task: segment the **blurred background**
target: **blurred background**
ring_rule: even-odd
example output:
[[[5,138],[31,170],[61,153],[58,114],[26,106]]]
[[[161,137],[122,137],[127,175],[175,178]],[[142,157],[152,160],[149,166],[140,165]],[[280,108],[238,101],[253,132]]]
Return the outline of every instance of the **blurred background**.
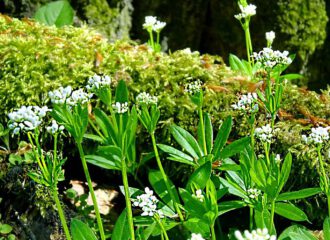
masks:
[[[86,24],[96,29],[111,41],[119,39],[128,39],[137,40],[141,43],[147,42],[148,37],[146,31],[142,27],[144,17],[149,15],[157,16],[159,20],[164,21],[168,24],[162,32],[163,47],[169,51],[174,51],[178,49],[189,48],[205,53],[220,55],[227,63],[229,53],[233,53],[245,59],[245,51],[244,34],[239,23],[233,16],[239,12],[237,1],[233,0],[93,0],[71,0],[70,3],[75,11],[75,21],[74,25],[79,26]],[[266,0],[249,1],[257,6],[257,15],[252,17],[251,24],[251,32],[254,51],[259,51],[266,45],[265,32],[272,30],[276,32],[276,38],[272,48],[282,50],[287,50],[291,53],[296,53],[296,58],[289,71],[303,74],[305,79],[295,82],[301,86],[306,86],[310,89],[318,91],[326,88],[330,81],[330,49],[328,16],[330,12],[330,0],[280,0],[276,1]],[[32,18],[37,9],[51,1],[43,0],[0,0],[0,13],[19,18]]]

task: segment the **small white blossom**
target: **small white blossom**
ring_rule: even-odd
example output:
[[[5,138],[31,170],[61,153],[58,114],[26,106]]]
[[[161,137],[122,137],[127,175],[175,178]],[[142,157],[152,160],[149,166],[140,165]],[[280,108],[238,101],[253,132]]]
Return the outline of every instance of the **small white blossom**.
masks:
[[[289,52],[287,51],[279,52],[281,51],[275,50],[275,51],[271,48],[263,48],[263,50],[258,53],[254,52],[253,54],[253,58],[257,61],[264,65],[264,66],[268,68],[272,68],[279,64],[284,65],[288,65],[292,63],[292,59],[289,56]]]
[[[157,21],[153,26],[152,28],[154,30],[152,31],[159,32],[166,26],[166,23],[165,22]]]
[[[275,32],[273,31],[269,31],[271,32],[266,32],[265,36],[266,35],[267,44],[270,46],[271,46],[275,38]]]
[[[302,135],[302,138],[304,142],[311,144],[321,144],[329,140],[329,131],[330,127],[316,127],[318,128],[313,128],[312,127],[311,132],[308,137],[306,135]]]
[[[250,199],[257,199],[258,197],[261,193],[261,191],[257,189],[253,188],[250,189],[249,190],[248,188],[247,193]]]
[[[100,76],[95,74],[94,76],[89,78],[88,83],[86,87],[87,90],[92,92],[97,90],[103,87],[110,86],[111,82],[111,78],[108,76]]]
[[[57,122],[54,120],[52,120],[52,125],[47,127],[46,128],[47,132],[48,132],[54,135],[55,133],[59,133],[63,131],[64,130],[64,126],[62,125],[59,126]]]
[[[77,103],[84,104],[88,103],[91,98],[92,98],[93,94],[89,94],[83,91],[83,89],[79,89],[74,91],[73,91],[70,98],[67,99],[67,104],[73,106],[79,104]]]
[[[205,240],[200,233],[196,234],[197,233],[192,233],[191,238],[188,240]]]
[[[21,108],[8,114],[9,120],[10,118],[9,123],[8,125],[9,129],[13,130],[13,134],[19,134],[21,130],[22,131],[31,131],[35,129],[41,125],[42,121],[42,120],[46,115],[47,112],[51,110],[46,106],[42,107],[34,106],[22,106]]]
[[[164,216],[161,210],[157,210],[157,204],[159,200],[153,195],[153,191],[146,187],[145,190],[145,194],[144,194],[137,196],[137,199],[132,199],[132,204],[134,207],[138,207],[142,208],[142,212],[141,216],[153,216],[156,214],[158,214],[160,218],[164,217]]]
[[[244,5],[239,4],[239,7],[241,11],[242,12],[236,15],[235,16],[236,19],[240,20],[244,18],[248,18],[256,14],[256,6],[252,4],[248,4],[247,6],[242,6]]]
[[[117,102],[113,104],[112,105],[112,106],[116,114],[117,113],[122,114],[128,111],[128,104],[127,102],[123,103]]]
[[[143,28],[148,30],[152,30],[154,26],[157,22],[157,18],[153,16],[146,16],[145,19],[145,23],[143,24]]]
[[[235,236],[237,240],[276,240],[276,236],[274,235],[269,235],[268,231],[269,230],[265,228],[263,229],[257,229],[250,232],[247,230],[244,231],[244,234],[242,234],[239,230],[235,231]]]
[[[258,107],[257,100],[258,98],[256,93],[249,93],[246,95],[242,95],[237,103],[236,103],[232,105],[233,109],[238,110],[245,111],[243,112],[253,113],[257,112],[259,108]]]
[[[156,96],[151,96],[149,93],[143,92],[139,94],[138,95],[136,98],[137,103],[140,104],[153,105],[157,105],[158,99]]]
[[[60,88],[53,91],[50,91],[48,94],[52,103],[57,104],[63,104],[67,101],[65,100],[70,97],[72,92],[72,87],[70,86],[64,87],[66,88],[60,87]]]
[[[260,141],[264,142],[266,142],[270,143],[272,139],[273,135],[273,131],[269,124],[266,125],[255,129],[255,133],[256,139],[257,137]]]
[[[280,154],[276,154],[275,159],[276,164],[277,163],[280,163],[282,160]]]
[[[204,196],[201,189],[197,189],[199,190],[196,190],[195,194],[192,195],[197,198],[199,201],[203,202],[204,200]]]
[[[202,87],[202,82],[199,80],[197,80],[191,83],[189,83],[185,85],[185,89],[184,91],[192,95],[201,91]]]

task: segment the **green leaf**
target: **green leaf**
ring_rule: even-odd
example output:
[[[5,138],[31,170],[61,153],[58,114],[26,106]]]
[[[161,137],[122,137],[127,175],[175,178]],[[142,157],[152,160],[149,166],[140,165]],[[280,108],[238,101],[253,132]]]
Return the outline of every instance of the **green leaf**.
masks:
[[[203,132],[205,136],[206,147],[207,153],[205,153],[203,154],[211,153],[211,152],[213,145],[213,129],[210,115],[208,113],[204,113],[203,115],[204,129],[202,129],[201,125],[201,121],[199,122],[198,127],[198,142],[201,148],[203,149]]]
[[[316,240],[319,239],[315,237],[312,233],[308,231],[305,227],[297,225],[293,225],[285,229],[279,237],[278,240]],[[323,238],[326,240],[327,240],[327,238]]]
[[[194,171],[194,172],[190,177],[187,184],[186,189],[189,191],[191,191],[191,189],[195,189],[195,188],[203,190],[205,187],[207,182],[210,178],[212,169],[212,165],[210,161],[209,161]]]
[[[162,144],[157,144],[158,147],[163,151],[169,154],[172,157],[167,159],[172,160],[184,163],[195,166],[196,164],[191,156],[188,155],[179,150],[176,149],[170,146]]]
[[[95,235],[91,229],[86,224],[81,221],[77,219],[72,219],[71,222],[71,232],[73,240],[97,240],[97,239]]]
[[[69,2],[65,0],[63,0],[59,1],[51,2],[39,8],[36,13],[34,17],[38,22],[51,26],[51,25],[55,25],[57,27],[61,27],[65,25],[72,25],[74,16],[74,12]]]
[[[234,155],[243,151],[250,142],[250,137],[246,137],[235,141],[228,145],[220,152],[219,157],[221,159],[229,158],[230,157]]]
[[[173,202],[169,193],[162,175],[160,171],[155,170],[151,170],[148,175],[150,184],[151,184],[154,190],[163,201],[164,202],[169,206],[170,206],[173,211],[174,209],[174,207]],[[168,177],[167,180],[169,184],[170,189],[171,189],[175,199],[174,199],[176,203],[180,203],[179,197],[175,187]]]
[[[291,169],[292,161],[292,157],[291,153],[288,153],[285,158],[281,169],[281,173],[279,185],[278,192],[278,195],[282,189],[287,181],[289,177]]]
[[[106,158],[101,156],[95,155],[86,155],[85,157],[87,162],[89,163],[105,169],[114,170],[119,170],[122,169],[118,166],[116,164],[113,160],[109,159]]]
[[[218,205],[218,216],[222,215],[230,211],[245,207],[247,204],[243,201],[238,200],[234,200],[232,201],[228,201],[220,202]]]
[[[191,193],[184,189],[180,188],[179,191],[181,197],[184,203],[184,206],[185,210],[192,214],[192,217],[195,217],[202,220],[203,219],[209,223],[208,220],[208,218],[203,218],[204,214],[208,211],[207,210],[204,206],[203,202],[194,197],[193,197]]]
[[[317,194],[321,192],[321,189],[319,188],[307,188],[301,190],[290,192],[286,192],[279,195],[276,199],[278,201],[280,201],[293,200],[306,198]]]
[[[125,208],[120,215],[116,222],[113,230],[111,239],[114,240],[127,240],[130,238],[129,227],[126,208]]]
[[[323,235],[325,240],[330,240],[330,218],[328,217],[324,220],[323,227]]]
[[[195,233],[199,233],[204,237],[206,238],[207,237],[210,235],[210,228],[207,222],[204,221],[198,218],[190,218],[185,222],[184,221],[183,226],[189,230],[191,232]]]
[[[220,155],[220,152],[225,145],[229,136],[232,126],[232,118],[233,117],[229,116],[224,121],[221,126],[214,143],[214,147],[212,152],[215,157],[215,160],[219,160],[218,159]]]
[[[230,54],[229,57],[229,62],[230,68],[234,71],[240,71],[244,72],[244,66],[242,62],[236,55],[232,54]]]
[[[306,214],[301,210],[297,207],[291,203],[281,203],[281,202],[275,204],[275,213],[284,217],[291,220],[296,221],[308,221],[308,218]]]
[[[203,154],[201,150],[199,145],[194,137],[188,132],[179,126],[173,125],[171,127],[171,132],[176,141],[181,145],[181,147],[185,149],[194,159],[198,159],[203,156]]]
[[[124,103],[129,101],[128,95],[128,91],[127,86],[125,82],[126,81],[120,80],[117,86],[115,96],[115,101],[117,102]]]
[[[97,135],[93,134],[89,134],[85,133],[84,136],[84,138],[92,140],[96,142],[103,143],[104,141],[104,139]]]
[[[12,231],[12,227],[10,225],[6,224],[0,224],[0,233],[3,234],[8,234]]]

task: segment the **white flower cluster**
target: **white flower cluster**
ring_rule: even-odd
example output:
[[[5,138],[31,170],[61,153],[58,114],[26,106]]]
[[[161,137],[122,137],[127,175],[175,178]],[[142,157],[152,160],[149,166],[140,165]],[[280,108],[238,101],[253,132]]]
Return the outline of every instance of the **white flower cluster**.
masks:
[[[271,46],[275,38],[275,32],[273,31],[269,31],[271,32],[266,32],[265,36],[266,34],[266,39],[269,46]]]
[[[93,95],[94,94],[89,94],[83,91],[83,89],[79,89],[74,91],[73,92],[71,86],[67,86],[66,88],[60,87],[59,89],[52,91],[51,90],[48,94],[50,98],[52,103],[61,105],[66,103],[67,104],[71,106],[73,106],[79,103],[84,104],[88,102]]]
[[[42,122],[42,118],[46,116],[47,112],[51,110],[46,106],[42,107],[34,106],[22,106],[21,108],[8,114],[8,116],[10,120],[8,125],[9,129],[13,130],[13,134],[19,134],[21,130],[22,131],[29,131],[33,130],[39,126],[40,126]]]
[[[192,233],[191,238],[188,240],[205,240],[200,233],[196,234],[197,233]]]
[[[149,93],[143,92],[139,94],[138,95],[136,98],[137,103],[140,104],[153,105],[157,105],[158,99],[156,96],[151,96]]]
[[[57,120],[52,120],[52,125],[47,127],[46,128],[47,132],[48,132],[54,135],[54,134],[59,133],[60,133],[64,130],[64,126],[62,125],[59,126],[57,122],[55,121]]]
[[[117,102],[113,104],[112,103],[112,107],[115,112],[115,113],[122,114],[127,112],[128,110],[128,102],[123,103]]]
[[[258,197],[261,193],[261,191],[257,189],[253,188],[251,188],[247,190],[247,193],[250,199],[257,199]]]
[[[189,83],[185,85],[185,89],[184,91],[192,95],[201,91],[202,87],[202,83],[201,80],[197,80],[191,83]]]
[[[110,86],[111,82],[111,78],[108,76],[100,76],[95,74],[94,76],[89,78],[88,83],[86,87],[87,90],[90,91],[94,91],[99,89],[103,87]]]
[[[204,196],[201,189],[197,189],[199,190],[196,190],[195,194],[192,195],[200,201],[203,202],[204,200]]]
[[[238,110],[239,110],[250,113],[254,113],[258,111],[258,107],[257,100],[258,98],[256,93],[249,93],[245,95],[243,95],[241,96],[238,102],[232,105],[233,109]]]
[[[266,67],[271,68],[275,67],[275,66],[280,64],[284,65],[288,65],[292,63],[292,59],[289,56],[289,52],[287,51],[283,51],[283,52],[276,50],[275,51],[271,48],[263,48],[263,50],[258,53],[254,52],[253,54],[253,58],[257,61],[261,63]]]
[[[242,12],[236,15],[235,16],[236,19],[240,20],[244,18],[248,18],[256,14],[256,6],[252,4],[247,4],[249,5],[244,6],[240,4],[239,3],[239,7],[241,11]]]
[[[320,144],[324,143],[324,142],[329,140],[329,131],[330,127],[316,127],[318,128],[313,128],[312,127],[311,132],[308,137],[306,135],[302,135],[302,139],[307,143],[314,144]]]
[[[267,142],[270,143],[272,139],[273,135],[273,130],[270,126],[269,124],[266,125],[255,129],[255,135],[259,140],[263,142]]]
[[[166,25],[166,23],[164,22],[158,21],[156,17],[152,16],[146,16],[145,19],[145,23],[143,24],[143,28],[149,30],[147,31],[151,31],[160,32]]]
[[[276,240],[276,236],[274,235],[269,235],[267,227],[263,229],[257,229],[250,232],[247,230],[245,230],[243,236],[242,234],[239,230],[235,231],[235,236],[237,240]]]
[[[141,216],[153,216],[156,214],[158,214],[160,218],[164,217],[164,216],[161,210],[157,210],[157,204],[159,200],[153,195],[153,191],[146,187],[145,190],[145,194],[144,194],[137,196],[137,199],[132,199],[133,205],[134,207],[138,207],[142,208],[142,212]]]

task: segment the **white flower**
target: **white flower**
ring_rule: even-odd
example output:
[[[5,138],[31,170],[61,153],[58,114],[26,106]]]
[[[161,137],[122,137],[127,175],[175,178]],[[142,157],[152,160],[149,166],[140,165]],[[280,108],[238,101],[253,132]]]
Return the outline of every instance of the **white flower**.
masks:
[[[280,163],[282,160],[280,154],[276,154],[275,159],[276,164],[277,163]]]
[[[330,127],[318,127],[316,128],[312,128],[311,131],[310,135],[307,137],[306,135],[302,135],[302,140],[309,144],[320,144],[324,143],[324,142],[329,140],[329,132]]]
[[[59,133],[63,131],[64,130],[64,126],[62,125],[59,126],[55,120],[52,120],[52,125],[47,127],[46,128],[47,132],[48,132],[54,135],[55,133]]]
[[[156,105],[158,101],[158,98],[154,96],[151,96],[149,93],[143,92],[139,94],[136,98],[137,103],[140,104],[152,105]]]
[[[242,12],[234,16],[239,20],[241,20],[241,19],[250,17],[256,14],[256,6],[252,4],[250,4],[244,7],[243,5],[239,4],[239,7],[241,11]]]
[[[153,25],[152,29],[156,32],[160,32],[166,25],[166,24],[167,23],[158,21]]]
[[[142,212],[141,216],[153,216],[156,214],[158,214],[160,218],[164,217],[164,216],[161,210],[157,210],[157,204],[159,200],[154,196],[153,195],[153,191],[146,187],[145,190],[145,194],[144,194],[137,196],[137,199],[132,199],[132,205],[135,207],[139,207],[141,208],[143,212]]]
[[[21,130],[22,131],[31,131],[35,129],[41,125],[42,121],[42,120],[46,115],[47,112],[51,110],[46,107],[47,106],[42,107],[34,106],[22,106],[21,108],[8,114],[9,120],[10,118],[9,123],[8,125],[9,129],[13,130],[13,134],[19,134]]]
[[[270,236],[268,232],[268,229],[264,228],[265,229],[257,229],[250,232],[247,230],[245,230],[243,236],[242,234],[239,230],[235,231],[235,233],[234,233],[237,240],[276,240],[276,236],[274,235]]]
[[[256,139],[257,137],[260,141],[264,142],[266,142],[270,143],[272,139],[273,135],[273,131],[269,124],[266,124],[268,125],[258,128],[255,129],[255,133]]]
[[[185,87],[185,92],[186,92],[192,95],[201,91],[202,87],[202,82],[199,80],[197,80],[191,83],[186,84]]]
[[[63,104],[67,101],[65,100],[70,97],[72,92],[72,87],[70,86],[65,87],[67,88],[60,87],[59,89],[52,91],[51,90],[48,94],[52,103],[57,104]]]
[[[108,76],[100,76],[95,74],[94,76],[89,78],[88,83],[86,87],[87,90],[92,92],[97,90],[103,87],[110,86],[111,82],[111,78]]]
[[[277,50],[275,51],[270,48],[263,48],[263,50],[258,53],[254,52],[253,54],[253,58],[257,61],[264,65],[264,66],[268,68],[272,68],[279,64],[284,65],[288,65],[292,63],[292,59],[288,56],[290,52],[286,51],[281,52]]]
[[[73,91],[70,98],[67,99],[67,104],[73,106],[79,104],[77,103],[83,104],[88,103],[91,98],[92,98],[93,94],[89,94],[83,91],[83,89],[80,89]]]
[[[112,104],[112,106],[116,114],[117,113],[122,114],[128,111],[128,104],[127,102],[123,103],[117,102],[114,104]]]
[[[153,29],[154,26],[157,22],[157,18],[153,16],[146,16],[145,19],[145,23],[143,24],[143,28],[149,30]]]
[[[204,200],[204,196],[201,189],[197,189],[199,190],[196,190],[195,194],[192,195],[197,198],[199,201],[203,202]]]
[[[256,93],[249,93],[246,95],[242,95],[237,103],[236,103],[232,105],[233,109],[238,110],[240,110],[249,113],[253,113],[257,112],[259,108],[258,105],[257,100],[258,98]]]
[[[261,191],[257,189],[253,188],[250,189],[249,190],[248,188],[247,193],[250,199],[257,199],[258,197],[261,193]]]
[[[192,233],[190,240],[205,240],[200,233],[196,234],[197,233]]]
[[[269,46],[271,46],[275,38],[275,32],[273,31],[269,31],[271,32],[266,32],[265,36],[266,34],[266,39]]]

